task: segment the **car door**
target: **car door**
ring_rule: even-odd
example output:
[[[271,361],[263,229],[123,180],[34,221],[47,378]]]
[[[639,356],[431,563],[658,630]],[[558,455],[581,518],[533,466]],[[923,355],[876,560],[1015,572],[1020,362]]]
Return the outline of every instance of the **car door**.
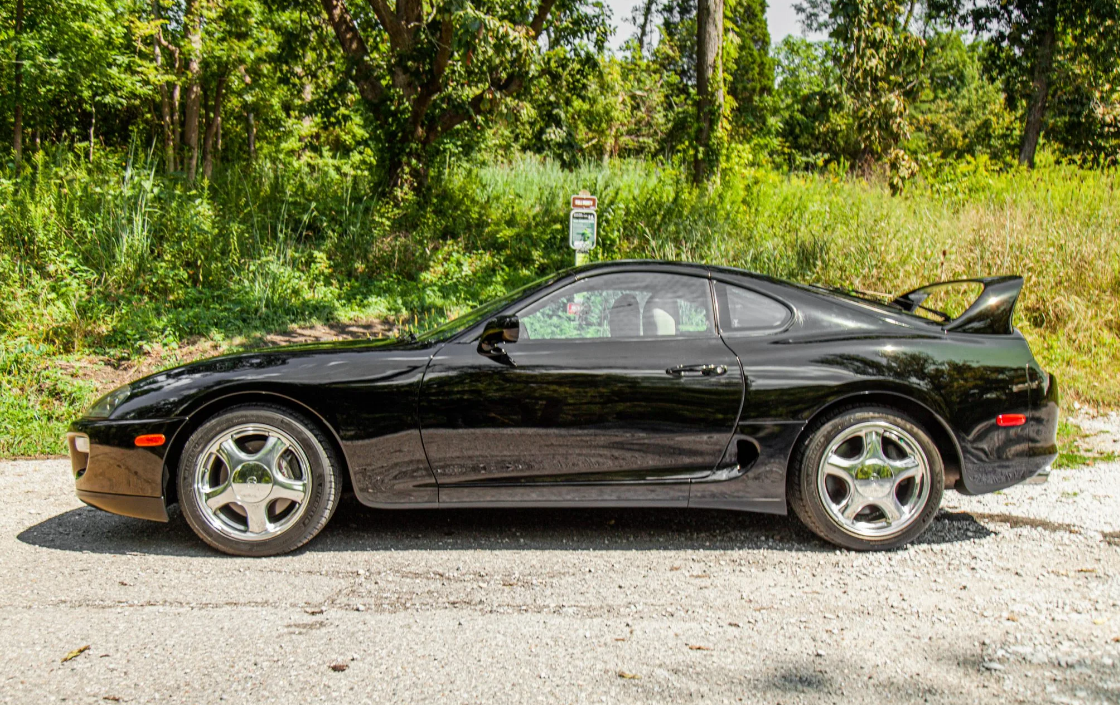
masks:
[[[710,284],[706,277],[658,271],[609,272],[580,279],[546,293],[513,312],[520,316],[520,340],[506,346],[506,359],[480,355],[476,338],[448,344],[433,357],[422,386],[420,404],[422,439],[438,484],[440,503],[515,501],[535,503],[599,502],[686,505],[690,479],[712,473],[730,439],[742,401],[743,384],[737,360],[715,331]]]

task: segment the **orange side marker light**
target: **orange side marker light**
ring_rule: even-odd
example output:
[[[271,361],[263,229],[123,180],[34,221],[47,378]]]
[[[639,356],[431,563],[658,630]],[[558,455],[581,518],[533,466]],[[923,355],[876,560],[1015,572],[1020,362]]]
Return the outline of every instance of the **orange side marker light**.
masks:
[[[1022,414],[998,414],[996,421],[997,425],[1001,427],[1011,427],[1024,425],[1026,422],[1026,415]]]
[[[134,442],[137,447],[158,447],[163,445],[166,440],[164,434],[144,434],[136,437]]]

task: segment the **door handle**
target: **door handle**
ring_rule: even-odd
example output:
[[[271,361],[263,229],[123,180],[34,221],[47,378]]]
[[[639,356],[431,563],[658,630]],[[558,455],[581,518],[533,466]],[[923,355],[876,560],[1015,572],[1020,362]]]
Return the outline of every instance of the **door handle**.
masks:
[[[717,376],[725,374],[727,370],[726,366],[722,365],[708,364],[696,364],[692,365],[679,365],[666,369],[667,374],[680,377],[687,376]]]

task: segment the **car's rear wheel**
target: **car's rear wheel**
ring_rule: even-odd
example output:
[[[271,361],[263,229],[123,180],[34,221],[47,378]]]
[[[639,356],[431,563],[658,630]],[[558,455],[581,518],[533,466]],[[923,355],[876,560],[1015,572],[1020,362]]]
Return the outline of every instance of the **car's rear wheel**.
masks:
[[[237,406],[203,423],[189,438],[181,458],[178,477],[178,490],[183,513],[192,529],[211,546],[229,554],[245,556],[275,555],[293,550],[310,541],[326,524],[336,508],[342,487],[341,470],[330,442],[312,421],[285,408],[267,405]]]
[[[790,505],[804,524],[821,538],[840,546],[857,550],[883,550],[906,544],[926,530],[935,517],[943,494],[944,474],[942,460],[935,444],[920,424],[901,411],[885,407],[864,407],[842,410],[816,423],[807,440],[798,451],[788,483]]]

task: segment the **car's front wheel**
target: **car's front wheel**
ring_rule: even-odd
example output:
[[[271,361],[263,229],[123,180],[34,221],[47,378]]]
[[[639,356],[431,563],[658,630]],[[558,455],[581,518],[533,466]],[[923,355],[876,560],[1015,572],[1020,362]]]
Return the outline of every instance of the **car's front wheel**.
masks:
[[[269,405],[237,406],[203,423],[188,440],[181,457],[178,478],[178,492],[183,513],[192,529],[206,542],[221,551],[240,556],[269,556],[291,551],[310,541],[326,524],[338,504],[342,486],[340,466],[330,442],[312,421],[287,409]]]
[[[797,452],[788,485],[790,505],[804,524],[817,535],[834,544],[856,550],[881,550],[907,544],[927,529],[938,511],[943,493],[944,475],[942,460],[935,444],[921,425],[901,411],[884,407],[865,407],[844,410],[816,423],[808,439]]]

